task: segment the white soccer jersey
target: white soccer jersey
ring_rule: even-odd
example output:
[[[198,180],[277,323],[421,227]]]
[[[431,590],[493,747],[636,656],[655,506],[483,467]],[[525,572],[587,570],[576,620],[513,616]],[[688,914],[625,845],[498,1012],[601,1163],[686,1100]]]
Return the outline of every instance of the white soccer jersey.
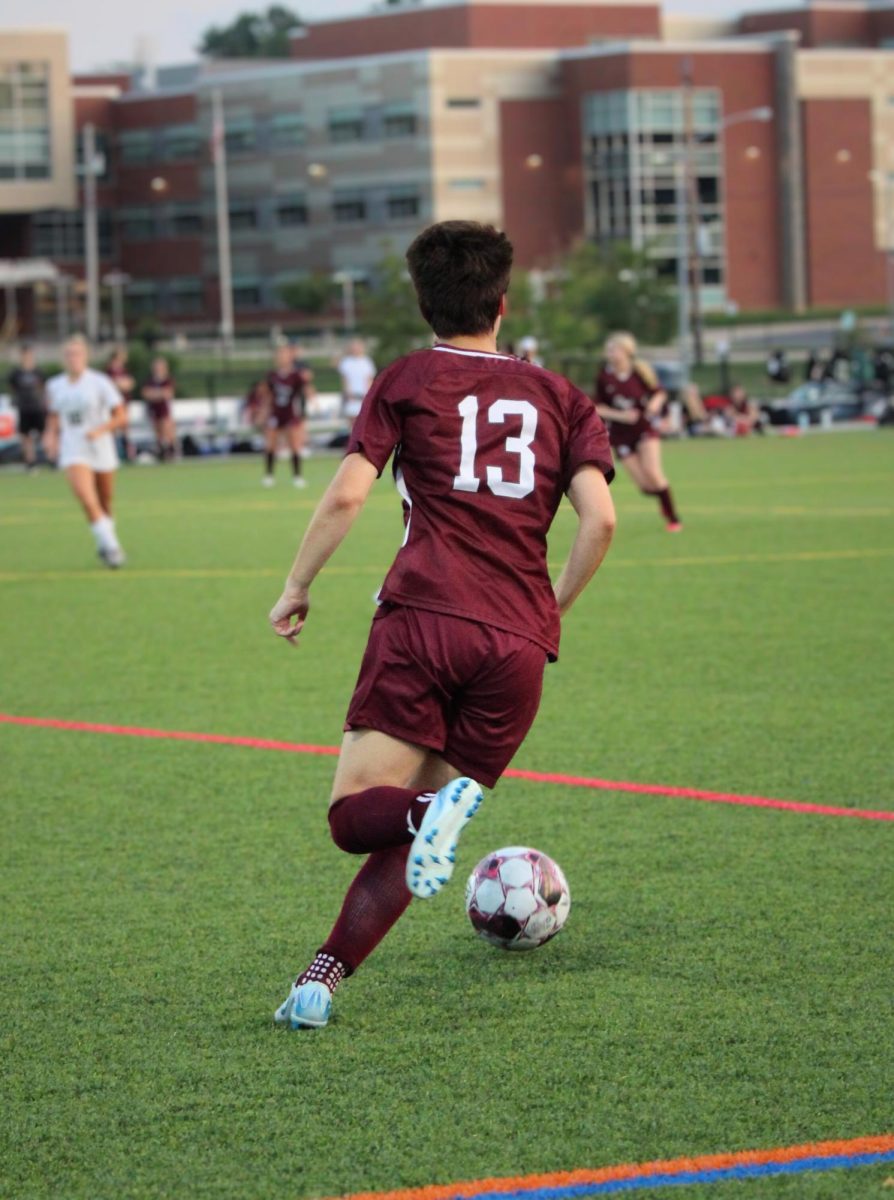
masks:
[[[48,410],[58,415],[60,426],[60,447],[59,466],[64,468],[74,464],[83,464],[95,471],[107,472],[118,468],[118,458],[113,435],[107,432],[92,440],[86,436],[89,431],[104,424],[110,419],[112,411],[124,402],[114,383],[105,375],[88,368],[74,381],[66,374],[60,374],[47,381]]]

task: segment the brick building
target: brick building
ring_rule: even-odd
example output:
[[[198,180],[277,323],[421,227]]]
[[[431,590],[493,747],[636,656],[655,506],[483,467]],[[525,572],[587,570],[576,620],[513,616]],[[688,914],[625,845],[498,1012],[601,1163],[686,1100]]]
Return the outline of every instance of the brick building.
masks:
[[[703,305],[712,309],[734,302],[743,310],[884,302],[887,250],[894,249],[894,0],[824,0],[787,11],[751,12],[734,21],[673,19],[650,1],[431,0],[309,26],[294,42],[290,61],[209,64],[161,75],[150,89],[125,76],[68,77],[64,35],[43,31],[0,38],[0,258],[48,257],[76,281],[82,275],[83,235],[75,168],[83,125],[95,125],[106,166],[99,184],[101,270],[126,272],[129,316],[158,315],[168,326],[214,328],[218,318],[217,248],[211,155],[211,95],[219,89],[225,112],[235,312],[240,328],[284,319],[282,286],[315,273],[372,276],[387,248],[402,249],[418,228],[431,220],[470,216],[506,227],[524,266],[550,268],[580,239],[631,241],[654,257],[661,272],[674,277],[681,245],[676,188],[678,164],[688,145],[694,172]],[[51,304],[21,297],[16,309],[24,327],[52,323]]]

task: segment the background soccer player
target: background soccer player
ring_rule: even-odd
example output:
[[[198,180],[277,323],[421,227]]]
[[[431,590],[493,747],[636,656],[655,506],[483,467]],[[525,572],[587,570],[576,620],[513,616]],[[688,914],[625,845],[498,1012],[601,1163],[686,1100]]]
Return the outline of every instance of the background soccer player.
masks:
[[[363,401],[375,378],[377,368],[371,357],[367,354],[363,341],[355,338],[350,343],[345,354],[338,362],[338,370],[341,378],[343,413],[351,429],[360,412]]]
[[[18,428],[26,470],[30,473],[36,469],[38,444],[45,431],[46,413],[45,386],[44,376],[37,367],[34,351],[30,346],[22,346],[20,353],[19,365],[9,374],[8,383],[13,403],[18,411]]]
[[[136,382],[129,369],[128,362],[128,352],[126,347],[116,347],[109,356],[106,366],[106,372],[121,395],[125,408],[125,413],[128,414],[128,407],[132,400]],[[118,441],[119,453],[129,461],[135,457],[135,448],[127,433],[127,423],[119,434]]]
[[[156,357],[152,362],[149,376],[141,390],[141,395],[146,404],[158,444],[159,461],[163,463],[174,458],[176,451],[176,430],[172,408],[175,395],[176,384],[170,373],[168,361],[162,357]]]
[[[121,567],[126,559],[117,537],[112,508],[115,473],[119,463],[113,435],[126,426],[126,413],[121,396],[107,375],[88,368],[88,343],[81,337],[73,337],[66,342],[63,350],[64,372],[51,378],[47,385],[49,408],[46,435],[47,455],[52,459],[58,458],[59,467],[65,471],[72,491],[81,505],[91,528],[100,558],[111,568]]]
[[[682,527],[667,479],[662,469],[660,439],[655,424],[667,398],[650,366],[637,357],[637,342],[629,333],[616,333],[609,338],[605,347],[606,362],[597,376],[595,400],[597,411],[608,424],[611,446],[637,486],[644,494],[657,497],[669,531],[678,532]]]
[[[590,399],[563,378],[495,350],[512,264],[512,244],[492,227],[449,221],[427,229],[406,254],[422,312],[439,343],[397,361],[382,373],[365,400],[344,460],[312,519],[282,594],[269,616],[275,632],[294,642],[308,615],[312,582],[350,529],[378,475],[394,454],[397,487],[409,512],[404,541],[384,584],[348,717],[328,815],[333,838],[344,851],[369,856],[350,887],[338,919],[310,967],[300,975],[274,1018],[295,1028],[326,1025],[336,985],[362,963],[410,904],[411,895],[433,897],[451,878],[459,834],[482,800],[478,781],[493,788],[526,735],[538,709],[545,663],[558,655],[560,621],[589,581],[607,551],[615,523],[608,483],[614,473],[606,430]],[[553,589],[547,567],[547,532],[566,492],[578,515],[578,529],[567,566]]]
[[[291,453],[293,482],[296,487],[307,486],[302,474],[302,452],[306,443],[306,406],[313,380],[313,372],[301,356],[300,347],[293,348],[286,342],[276,348],[274,366],[265,379],[267,399],[265,426],[265,474],[262,481],[265,487],[274,486],[275,455],[279,441],[284,439]]]

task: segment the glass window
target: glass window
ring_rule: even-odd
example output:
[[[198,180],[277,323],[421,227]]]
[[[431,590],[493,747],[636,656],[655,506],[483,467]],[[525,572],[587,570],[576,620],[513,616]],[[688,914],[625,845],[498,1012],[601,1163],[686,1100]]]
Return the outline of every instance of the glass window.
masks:
[[[383,116],[383,133],[386,138],[393,138],[412,137],[417,133],[417,117],[414,107],[410,104],[395,105],[386,106]]]
[[[195,235],[202,233],[203,225],[200,208],[197,203],[182,202],[170,205],[168,212],[169,224],[171,235],[177,237]]]
[[[259,224],[257,206],[253,201],[235,201],[230,203],[229,211],[230,227],[232,231],[257,229]]]
[[[480,97],[467,97],[459,96],[457,97],[451,97],[447,99],[447,105],[448,109],[461,110],[477,109],[481,107],[482,102]]]
[[[169,298],[167,308],[173,314],[183,315],[198,314],[204,312],[204,296],[201,278],[195,277],[182,277],[170,280],[168,286]]]
[[[386,205],[387,214],[390,219],[404,219],[418,217],[420,210],[420,197],[417,189],[413,188],[393,189],[387,196]]]
[[[154,134],[152,130],[131,130],[118,133],[118,153],[120,161],[124,164],[141,164],[150,162],[155,157]]]
[[[358,108],[344,108],[330,111],[328,119],[329,136],[331,141],[338,143],[360,141],[364,139],[365,123],[363,110]]]
[[[125,308],[131,316],[153,315],[158,310],[158,286],[154,281],[134,280],[128,284],[125,293]]]
[[[31,254],[40,257],[47,257],[58,260],[82,260],[84,256],[84,240],[83,215],[78,211],[46,210],[34,214],[31,223]],[[100,212],[98,219],[100,255],[104,258],[112,257],[113,229],[111,217],[107,212]]]
[[[306,199],[303,195],[279,196],[276,201],[276,216],[277,224],[284,227],[307,225],[309,217]]]
[[[122,238],[127,241],[148,240],[156,237],[156,215],[153,209],[146,207],[124,207],[119,210],[119,225]]]
[[[448,185],[451,190],[468,191],[475,191],[484,190],[486,186],[486,180],[479,178],[456,178],[449,181]]]
[[[304,145],[306,140],[306,127],[304,117],[296,113],[283,113],[274,115],[271,121],[271,144],[274,149],[285,149]]]
[[[45,63],[18,62],[0,66],[0,179],[47,179],[51,173],[51,150],[48,81],[48,69]]]
[[[233,301],[235,309],[248,309],[261,307],[263,300],[263,291],[261,282],[258,278],[246,277],[234,279],[233,290]]]
[[[227,153],[237,156],[252,153],[257,145],[257,130],[253,117],[226,117],[225,145]]]
[[[163,130],[161,147],[162,157],[168,160],[184,160],[195,159],[199,157],[201,146],[201,136],[198,128],[194,123],[175,126],[170,126]]]
[[[333,198],[333,217],[336,222],[341,223],[359,222],[366,219],[367,211],[366,199],[362,193],[353,191],[346,191],[340,192],[336,191]]]

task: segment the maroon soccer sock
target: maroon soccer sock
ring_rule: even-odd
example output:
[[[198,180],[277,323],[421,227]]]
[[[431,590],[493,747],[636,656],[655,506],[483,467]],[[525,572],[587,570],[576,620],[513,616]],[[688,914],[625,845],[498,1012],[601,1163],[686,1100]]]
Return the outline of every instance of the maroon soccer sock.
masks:
[[[409,848],[406,844],[371,854],[348,889],[341,911],[328,938],[318,953],[316,963],[322,955],[331,957],[336,967],[344,968],[335,985],[345,975],[353,973],[375,948],[406,910],[412,897],[406,885],[406,864]],[[332,991],[331,984],[323,978]],[[299,982],[307,981],[301,976]]]
[[[302,467],[301,458],[298,453],[293,453],[291,458],[293,474],[295,476],[300,476],[302,473]]]
[[[668,523],[676,524],[680,521],[673,500],[670,488],[666,487],[656,493],[663,515]]]
[[[420,794],[417,790],[385,786],[372,788],[342,798],[329,811],[329,820],[333,841],[344,851],[355,854],[364,854],[409,844],[417,831],[431,797],[431,793]]]

